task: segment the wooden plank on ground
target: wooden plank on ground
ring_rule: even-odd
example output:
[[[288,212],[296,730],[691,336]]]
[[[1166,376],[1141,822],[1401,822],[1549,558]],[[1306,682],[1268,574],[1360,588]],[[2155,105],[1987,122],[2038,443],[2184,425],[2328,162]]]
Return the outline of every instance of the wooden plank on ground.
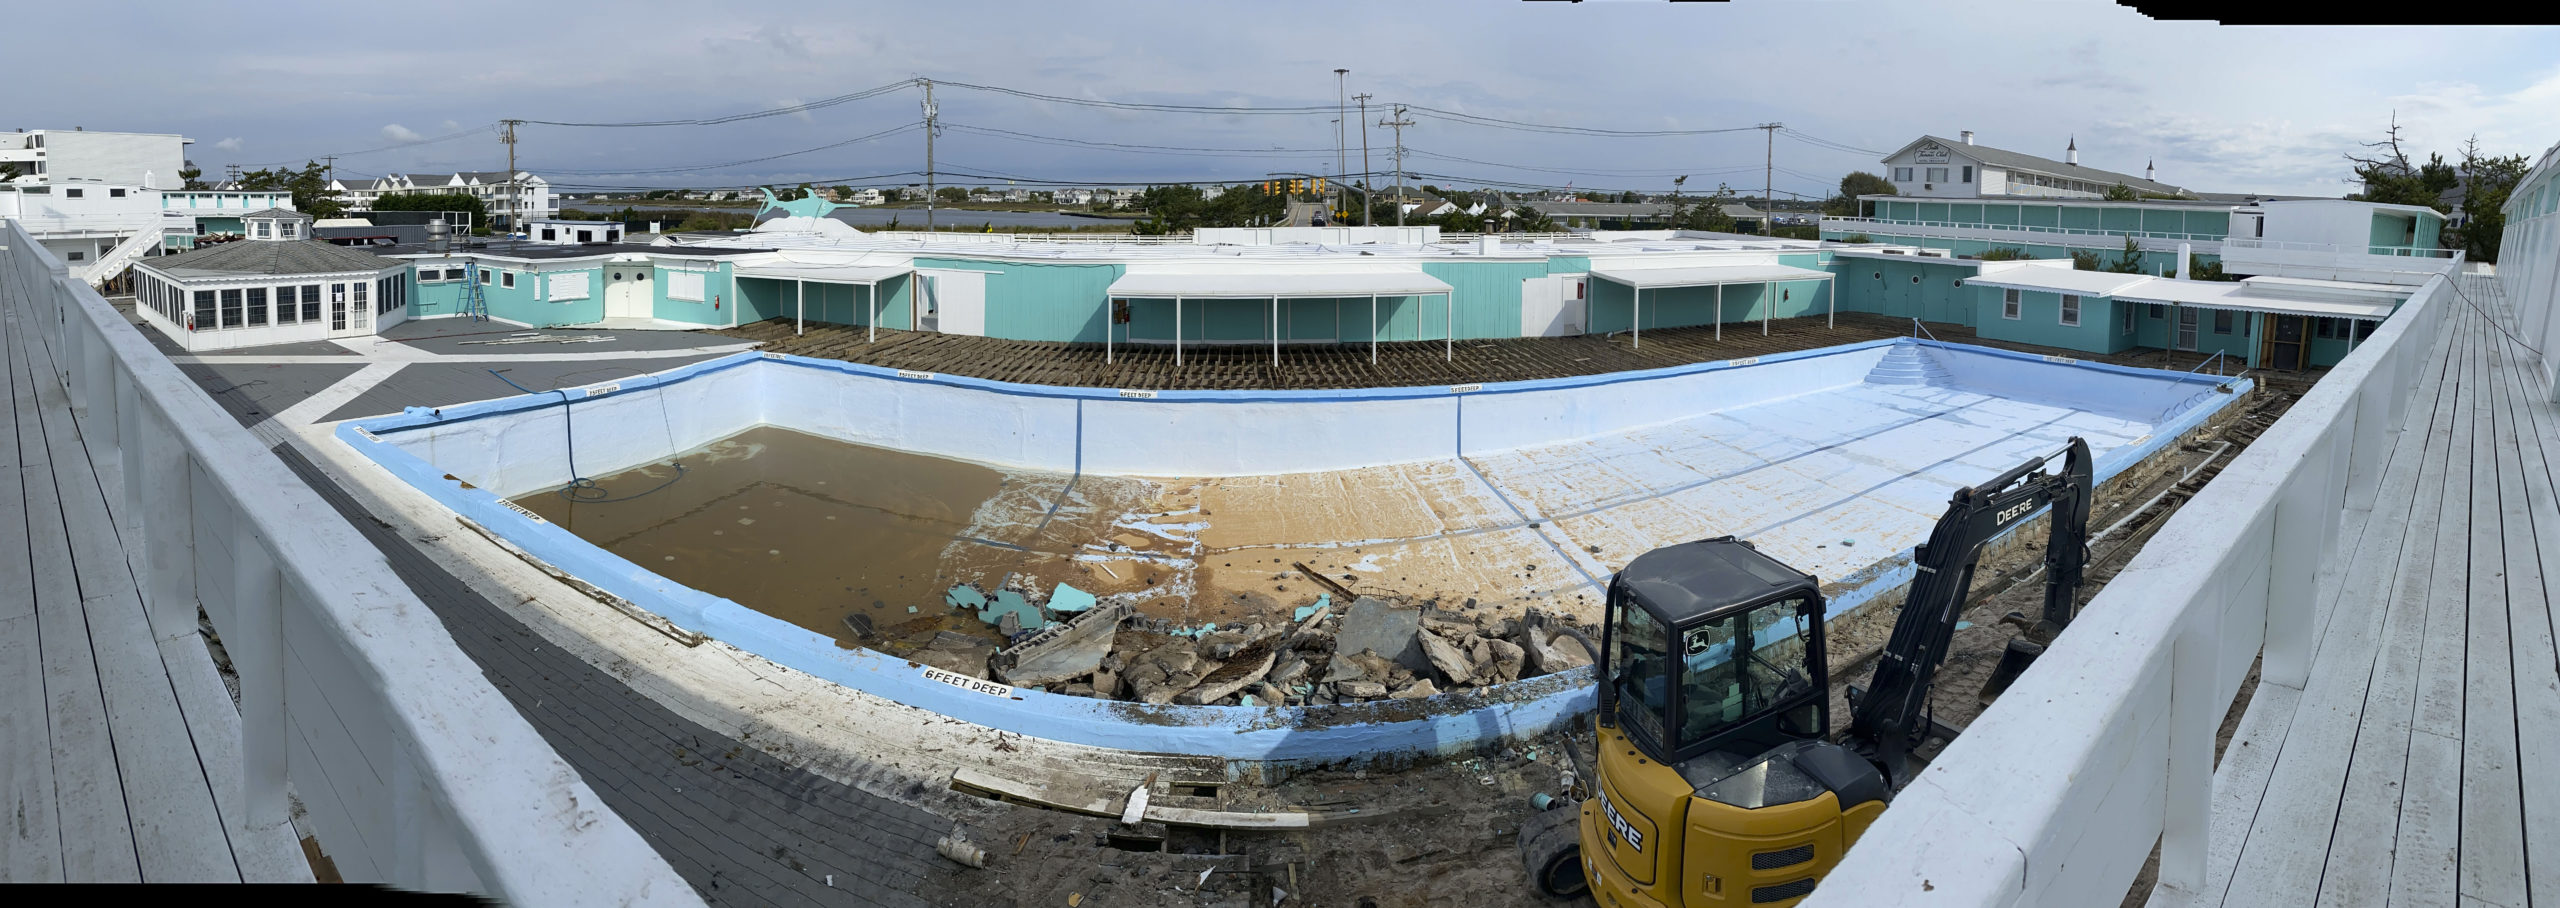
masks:
[[[2464,310],[2456,311],[2471,340],[2466,355],[2455,364],[2465,379],[2453,410],[2455,431],[2448,459],[2442,517],[2437,532],[2433,573],[2427,593],[2427,615],[2411,709],[2409,744],[2402,772],[2400,813],[2391,865],[2390,902],[2403,905],[2452,904],[2458,891],[2465,695],[2464,680],[2469,619],[2472,489],[2474,457],[2482,452],[2475,442],[2485,365],[2485,322]]]
[[[37,408],[36,375],[28,368],[18,342],[24,332],[13,332],[0,347],[0,364],[8,367],[27,523],[31,573],[43,667],[46,726],[51,747],[52,777],[64,880],[74,882],[139,882],[139,864],[123,797],[107,713],[78,590]]]
[[[0,718],[0,793],[0,808],[9,822],[0,823],[0,882],[55,882],[63,880],[62,851],[55,801],[52,748],[46,715],[47,705],[43,656],[29,548],[14,406],[0,406]],[[7,369],[0,369],[0,391],[10,387]],[[0,333],[10,330],[10,323],[0,322]]]
[[[2329,610],[2331,616],[2314,658],[2309,677],[2289,728],[2281,739],[2233,746],[2266,746],[2280,749],[2262,801],[2255,803],[2245,841],[2234,843],[2235,869],[2226,875],[2225,905],[2307,904],[2319,886],[2339,806],[2336,796],[2348,767],[2390,587],[2419,498],[2420,465],[2430,454],[2432,408],[2442,389],[2442,369],[2424,369],[2408,418],[2378,483],[2370,519]]]
[[[131,572],[63,391],[58,385],[39,383],[35,390],[41,420],[90,641],[100,671],[98,675],[127,815],[144,882],[239,882],[240,876],[212,798],[207,776],[190,737],[142,607]],[[37,371],[52,369],[48,355],[39,344],[21,343],[20,351]]]
[[[280,814],[272,817],[250,817],[245,799],[240,715],[212,661],[202,636],[189,635],[159,642],[163,665],[168,665],[190,735],[209,771],[211,790],[242,880],[255,883],[306,883],[314,880],[312,869],[287,818]]]
[[[2516,455],[2519,436],[2505,399],[2511,353],[2493,331],[2480,359],[2485,381],[2478,396],[2470,528],[2468,609],[2457,874],[2460,895],[2502,905],[2525,905],[2527,893],[2518,760],[2516,630],[2511,627],[2507,524],[2511,516],[2521,522],[2524,493]]]
[[[2516,703],[2517,765],[2538,770],[2521,773],[2519,799],[2525,855],[2524,881],[2531,901],[2560,905],[2560,778],[2540,769],[2560,765],[2560,652],[2556,652],[2553,579],[2560,578],[2560,505],[2547,452],[2560,448],[2560,413],[2529,390],[2539,386],[2538,376],[2527,368],[2518,346],[2510,339],[2506,401],[2518,437],[2515,447],[2501,447],[2501,476],[2514,482],[2501,491]]]

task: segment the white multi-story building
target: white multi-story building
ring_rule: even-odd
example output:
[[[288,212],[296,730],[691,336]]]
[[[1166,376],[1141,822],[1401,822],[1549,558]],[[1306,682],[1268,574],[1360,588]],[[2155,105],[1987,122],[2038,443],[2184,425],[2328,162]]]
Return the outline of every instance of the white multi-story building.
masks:
[[[505,171],[440,174],[393,174],[377,179],[336,180],[329,187],[348,212],[371,212],[374,201],[387,194],[438,193],[470,195],[480,200],[495,226],[510,228],[538,219],[558,217],[558,200],[545,179],[526,171],[510,173]]]
[[[0,164],[14,164],[20,176],[14,181],[23,184],[81,181],[150,188],[177,188],[181,183],[178,174],[185,166],[185,145],[191,141],[178,135],[50,130],[37,130],[0,134]]]
[[[2101,199],[2116,184],[2123,184],[2138,193],[2166,196],[2190,195],[2184,189],[2152,179],[2148,163],[2145,177],[2081,166],[2075,137],[2067,143],[2063,161],[1974,144],[1974,134],[1968,130],[1956,141],[1925,135],[1885,158],[1886,176],[1900,196],[1924,198],[2016,198]]]

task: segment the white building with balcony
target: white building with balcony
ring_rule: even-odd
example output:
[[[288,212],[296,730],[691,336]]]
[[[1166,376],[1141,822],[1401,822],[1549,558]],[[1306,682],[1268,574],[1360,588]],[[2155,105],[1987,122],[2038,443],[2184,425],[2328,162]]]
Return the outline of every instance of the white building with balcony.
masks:
[[[526,171],[500,171],[439,174],[393,174],[377,179],[335,180],[328,188],[350,213],[369,212],[382,196],[394,194],[457,194],[475,197],[489,213],[493,227],[512,228],[535,220],[559,217],[558,199],[546,179]]]
[[[1886,176],[1900,196],[1926,198],[2022,198],[2099,199],[2120,183],[2140,194],[2172,197],[2189,196],[2187,190],[2151,179],[2152,168],[2146,163],[2146,175],[2141,177],[2081,165],[2075,138],[2067,143],[2064,161],[1975,144],[1973,132],[1967,130],[1955,141],[1925,135],[1884,158]]]

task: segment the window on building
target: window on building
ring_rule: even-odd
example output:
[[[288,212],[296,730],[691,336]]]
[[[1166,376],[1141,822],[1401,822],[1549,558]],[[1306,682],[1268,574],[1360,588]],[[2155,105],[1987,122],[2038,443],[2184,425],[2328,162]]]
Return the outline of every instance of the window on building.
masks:
[[[209,290],[198,290],[193,292],[194,311],[189,328],[212,328],[217,326],[216,317],[216,294]]]
[[[68,251],[66,257],[68,261],[83,261],[86,257],[86,253],[83,251]]]
[[[2161,304],[2154,303],[2148,305],[2148,317],[2155,320],[2165,318],[2165,307]]]
[[[220,290],[221,316],[220,327],[225,328],[240,327],[243,322],[243,293],[241,289],[234,288]]]
[[[2355,322],[2354,334],[2352,339],[2359,342],[2369,337],[2373,330],[2378,326],[2379,322],[2367,320],[2360,320]]]
[[[2336,327],[2337,319],[2326,317],[2318,317],[2313,320],[2315,337],[2323,339],[2333,339],[2337,337]]]
[[[197,236],[204,236],[208,234],[208,228],[203,222],[197,222],[194,227],[194,231]]]
[[[540,239],[548,241],[557,239],[557,232],[555,228],[546,227],[541,230]]]
[[[1911,182],[1913,179],[1913,167],[1896,167],[1894,170],[1894,179],[1898,182]]]
[[[1948,168],[1942,167],[1927,168],[1927,182],[1934,183],[1940,183],[1947,182]]]
[[[279,325],[296,323],[300,320],[296,288],[292,286],[274,287],[274,321]]]
[[[2228,310],[2218,310],[2214,312],[2213,327],[2213,333],[2219,335],[2229,335],[2233,333],[2235,320],[2234,313]]]
[[[269,320],[268,289],[263,287],[246,289],[246,324],[252,326],[262,326],[268,324]]]
[[[493,284],[493,276],[489,270],[483,269],[478,272],[479,283],[485,286]]]
[[[2065,293],[2061,296],[2060,315],[2060,324],[2064,326],[2077,326],[2081,324],[2081,296]]]
[[[110,198],[123,198],[127,197],[127,190],[123,188],[110,188]]]
[[[297,239],[298,223],[290,221],[279,223],[280,237],[287,240]]]
[[[260,239],[265,239],[270,238],[270,222],[261,220],[254,223],[254,228],[255,236]]]
[[[2118,302],[2117,307],[2121,314],[2120,321],[2120,329],[2122,334],[2131,335],[2136,332],[2136,321],[2133,305]]]
[[[80,188],[66,188],[63,195],[67,198],[84,198],[84,190]]]
[[[2003,289],[2003,318],[2014,320],[2021,318],[2021,291],[2015,288]]]
[[[581,229],[576,232],[577,241],[583,243],[592,241],[592,230]]]
[[[516,275],[512,272],[504,272],[500,274],[500,287],[507,289],[513,289],[516,285]]]
[[[1962,177],[1961,182],[1969,184],[1974,181],[1974,168],[1971,166],[1962,166],[1961,171]]]
[[[321,285],[303,285],[300,294],[303,320],[307,322],[317,322],[320,317]]]

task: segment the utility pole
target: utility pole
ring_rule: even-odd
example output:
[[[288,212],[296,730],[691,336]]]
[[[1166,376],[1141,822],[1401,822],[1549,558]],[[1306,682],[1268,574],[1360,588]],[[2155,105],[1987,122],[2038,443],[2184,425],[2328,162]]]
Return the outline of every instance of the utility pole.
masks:
[[[327,170],[326,171],[327,179],[334,181],[334,162],[336,155],[325,156]]]
[[[1394,119],[1381,122],[1379,125],[1393,127],[1395,131],[1394,156],[1397,182],[1396,186],[1397,226],[1401,228],[1404,224],[1404,192],[1403,177],[1404,148],[1401,141],[1401,128],[1416,124],[1405,118],[1406,106],[1399,104],[1394,107]]]
[[[1337,179],[1347,172],[1346,152],[1346,106],[1345,99],[1347,68],[1338,68],[1334,70],[1337,76],[1337,117],[1334,122],[1337,128],[1337,161],[1333,172]],[[1342,210],[1339,200],[1342,196],[1341,190],[1337,187],[1333,194],[1336,200],[1332,206],[1334,211]]]
[[[936,195],[934,155],[934,139],[938,129],[937,122],[938,110],[932,95],[933,85],[929,79],[919,79],[924,91],[922,109],[925,120],[927,227],[928,234],[936,230],[935,217]]]
[[[508,218],[506,228],[511,233],[520,227],[521,210],[520,183],[518,177],[516,158],[516,127],[524,122],[519,119],[502,119],[502,140],[507,147],[508,159],[507,175],[509,194]]]
[[[234,163],[225,165],[228,181],[235,184],[238,182],[241,173],[239,165]]]
[[[1773,179],[1774,141],[1774,133],[1776,129],[1783,128],[1783,123],[1772,122],[1758,126],[1763,129],[1766,142],[1764,150],[1764,193],[1763,228],[1765,236],[1774,236]]]
[[[1371,226],[1370,221],[1373,212],[1367,210],[1370,193],[1366,186],[1366,180],[1370,170],[1370,162],[1366,114],[1366,101],[1372,96],[1366,92],[1353,98],[1359,103],[1363,142],[1363,168],[1361,180],[1363,187],[1364,210],[1360,222],[1362,226]]]

